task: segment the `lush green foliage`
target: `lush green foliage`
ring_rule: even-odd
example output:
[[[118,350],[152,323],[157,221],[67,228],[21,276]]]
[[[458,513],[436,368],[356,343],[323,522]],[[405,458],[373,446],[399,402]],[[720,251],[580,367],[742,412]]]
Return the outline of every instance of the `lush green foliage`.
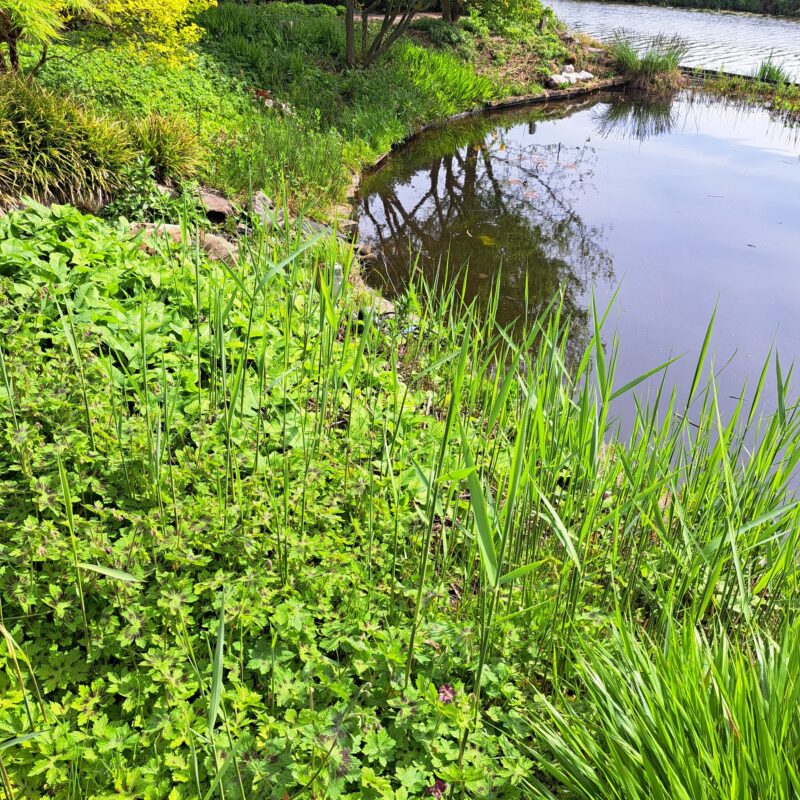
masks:
[[[261,232],[242,245],[242,262],[229,268],[168,244],[149,258],[125,234],[67,208],[35,208],[0,219],[0,541],[0,757],[16,796],[181,798],[317,796],[402,799],[456,789],[456,796],[510,798],[548,796],[529,783],[542,740],[535,723],[562,696],[595,691],[583,683],[587,649],[599,648],[621,619],[635,631],[646,628],[654,644],[652,672],[647,670],[650,647],[628,656],[657,692],[665,669],[658,653],[676,625],[709,630],[781,630],[797,613],[798,508],[789,489],[800,455],[800,420],[776,360],[778,412],[763,419],[758,407],[766,371],[752,401],[723,424],[701,355],[688,407],[641,407],[629,439],[619,440],[609,416],[612,400],[633,387],[614,387],[616,344],[606,345],[597,313],[587,351],[569,367],[566,326],[557,304],[517,343],[494,326],[492,307],[476,317],[450,297],[435,310],[412,293],[393,317],[379,318],[334,277],[349,258],[335,238],[300,242],[291,230]],[[756,702],[756,679],[742,684],[745,661],[734,653],[720,675]],[[663,683],[675,709],[699,672],[690,662],[684,679]],[[588,729],[601,731],[606,705],[576,704]],[[607,658],[607,677],[620,699],[633,698],[616,672],[619,655]],[[772,757],[768,739],[761,740],[753,762]],[[790,675],[797,647],[778,660]]]
[[[344,34],[341,18],[327,6],[306,6],[295,3],[242,4],[226,2],[203,13],[199,20],[208,32],[192,64],[165,68],[162,62],[140,59],[120,45],[105,44],[90,33],[79,32],[51,49],[53,56],[38,73],[40,83],[54,91],[75,93],[102,113],[137,118],[153,113],[185,119],[201,141],[205,156],[199,175],[230,193],[246,192],[253,186],[277,197],[286,192],[293,206],[322,210],[341,199],[353,173],[409,135],[418,126],[473,107],[501,94],[536,91],[536,81],[549,72],[551,62],[563,60],[567,53],[554,28],[541,33],[529,31],[516,44],[491,35],[485,21],[473,14],[455,26],[421,20],[412,37],[401,39],[386,56],[366,70],[344,71]],[[508,82],[498,74],[505,62],[524,56],[525,67]],[[22,54],[27,65],[34,62],[38,54],[31,49]]]
[[[162,181],[175,181],[192,177],[200,164],[201,150],[196,136],[183,119],[152,113],[129,124],[122,120],[99,114],[75,100],[43,89],[37,84],[8,75],[0,81],[0,202],[9,203],[26,195],[48,202],[70,202],[83,207],[97,210],[116,196],[117,192],[129,190],[125,185],[136,159],[152,172],[153,178]]]
[[[114,120],[92,113],[76,101],[59,96],[21,79],[8,75],[0,80],[0,203],[27,195],[47,201],[70,202],[83,206],[98,208],[107,200],[119,185],[121,171],[131,158],[130,140],[125,126]]]

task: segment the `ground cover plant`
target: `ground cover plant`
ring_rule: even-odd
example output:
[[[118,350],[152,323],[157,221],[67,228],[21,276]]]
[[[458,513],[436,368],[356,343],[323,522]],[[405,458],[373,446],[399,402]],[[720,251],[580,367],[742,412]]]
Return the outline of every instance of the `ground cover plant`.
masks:
[[[165,241],[153,256],[143,253],[122,222],[109,225],[70,208],[33,206],[0,218],[0,668],[0,783],[8,797],[129,798],[352,798],[581,796],[600,769],[595,742],[643,766],[624,783],[642,797],[664,796],[630,746],[651,729],[639,698],[659,698],[675,712],[662,725],[681,725],[676,748],[695,730],[677,711],[683,698],[694,697],[692,721],[710,749],[723,722],[748,751],[738,796],[754,796],[763,776],[779,779],[769,797],[793,797],[798,743],[795,704],[773,704],[797,691],[791,622],[797,613],[798,506],[791,488],[800,452],[800,420],[781,361],[774,354],[731,418],[721,419],[703,347],[686,405],[661,387],[624,438],[613,423],[613,399],[639,385],[615,385],[616,344],[602,332],[603,315],[592,308],[584,351],[568,359],[569,326],[558,301],[515,338],[493,323],[495,303],[470,313],[453,294],[435,306],[413,288],[391,316],[378,316],[345,280],[351,256],[333,236],[303,240],[291,226],[258,232],[241,243],[239,263],[224,265]],[[728,739],[709,758],[729,766],[738,746]],[[629,724],[627,744],[613,735],[611,709]],[[628,665],[643,676],[640,696],[627,687]],[[776,411],[761,412],[768,384],[776,388]],[[731,797],[724,781],[708,786],[708,797]]]

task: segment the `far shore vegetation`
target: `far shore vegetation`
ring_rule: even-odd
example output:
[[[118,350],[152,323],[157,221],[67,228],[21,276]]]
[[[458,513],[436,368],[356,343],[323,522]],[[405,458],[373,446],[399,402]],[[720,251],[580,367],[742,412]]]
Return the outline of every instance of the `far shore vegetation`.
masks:
[[[723,11],[728,11],[791,17],[800,17],[800,0],[658,0],[624,0],[625,3],[637,5],[701,9]],[[602,2],[614,3],[618,0],[598,0]]]

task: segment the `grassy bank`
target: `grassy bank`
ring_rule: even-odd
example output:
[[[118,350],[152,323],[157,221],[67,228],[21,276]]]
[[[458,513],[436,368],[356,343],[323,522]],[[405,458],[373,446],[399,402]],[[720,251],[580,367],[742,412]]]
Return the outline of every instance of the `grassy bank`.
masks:
[[[722,420],[702,356],[687,409],[662,392],[653,405],[641,406],[630,437],[621,439],[609,417],[612,399],[634,387],[614,385],[616,349],[593,314],[586,352],[568,367],[567,328],[557,303],[516,343],[492,321],[448,301],[428,304],[412,291],[392,317],[377,318],[336,274],[350,257],[332,238],[301,242],[290,230],[258,232],[241,246],[241,261],[230,268],[171,245],[148,257],[117,228],[65,208],[35,208],[0,219],[0,541],[0,782],[9,797],[249,798],[576,797],[794,797],[798,786],[797,564],[798,508],[789,487],[800,456],[800,420],[778,360],[768,362],[752,402]],[[776,381],[779,411],[763,418],[757,398]]]
[[[766,107],[778,119],[788,124],[800,124],[800,85],[784,83],[764,82],[756,79],[740,78],[732,76],[717,76],[703,79],[703,90],[743,104]]]
[[[343,198],[353,173],[424,124],[472,108],[498,96],[539,92],[544,77],[567,59],[588,64],[588,50],[565,36],[551,17],[545,16],[542,30],[536,25],[499,36],[481,17],[471,16],[454,25],[422,17],[386,56],[366,70],[345,70],[343,19],[330,7],[280,3],[257,5],[225,3],[199,18],[206,33],[191,62],[168,70],[163,63],[138,57],[125,46],[108,45],[88,34],[74,33],[52,50],[53,57],[36,76],[43,86],[59,94],[70,93],[97,112],[130,121],[153,112],[180,118],[200,138],[205,154],[199,178],[234,196],[261,187],[271,196],[286,197],[293,207],[319,212]],[[26,63],[32,63],[37,55],[30,51]]]

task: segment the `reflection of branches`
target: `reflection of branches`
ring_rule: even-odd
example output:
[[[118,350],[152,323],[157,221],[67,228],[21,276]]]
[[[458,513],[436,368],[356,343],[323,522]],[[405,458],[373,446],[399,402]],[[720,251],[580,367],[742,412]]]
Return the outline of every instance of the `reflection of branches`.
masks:
[[[584,327],[586,312],[581,302],[588,285],[601,277],[610,279],[612,270],[609,254],[598,244],[604,232],[586,224],[576,210],[576,201],[590,187],[595,153],[589,146],[575,147],[537,144],[520,128],[497,130],[494,122],[489,129],[470,129],[465,141],[448,129],[444,133],[451,147],[443,147],[441,141],[422,140],[393,161],[390,168],[367,179],[360,204],[362,237],[371,243],[384,262],[378,271],[386,284],[399,292],[409,280],[409,254],[420,253],[420,265],[430,282],[435,283],[445,263],[453,274],[468,264],[466,289],[473,297],[489,293],[493,277],[500,272],[503,323],[537,313],[561,287],[564,291],[566,307],[576,321],[576,332]]]
[[[612,103],[602,106],[600,110],[593,113],[597,131],[603,138],[616,134],[626,139],[641,141],[666,134],[672,131],[677,122],[679,116],[673,104],[673,96],[666,96],[647,99]]]

